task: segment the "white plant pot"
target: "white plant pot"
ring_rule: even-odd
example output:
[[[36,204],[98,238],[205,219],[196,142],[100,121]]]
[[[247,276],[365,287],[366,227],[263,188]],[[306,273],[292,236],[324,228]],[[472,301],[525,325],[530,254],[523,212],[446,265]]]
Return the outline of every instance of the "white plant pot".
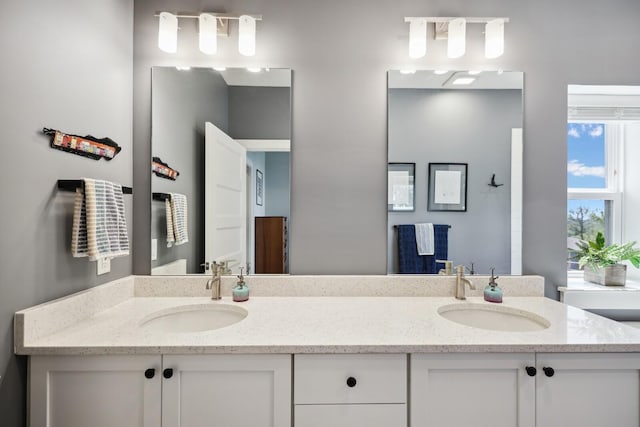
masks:
[[[625,286],[626,280],[626,270],[627,266],[624,264],[617,264],[597,269],[592,269],[589,265],[585,265],[584,270],[584,280],[590,282],[608,286]]]

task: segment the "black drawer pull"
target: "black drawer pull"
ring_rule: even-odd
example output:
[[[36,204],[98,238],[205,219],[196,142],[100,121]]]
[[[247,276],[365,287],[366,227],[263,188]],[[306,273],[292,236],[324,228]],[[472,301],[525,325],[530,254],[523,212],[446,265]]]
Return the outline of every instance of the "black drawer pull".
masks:
[[[534,367],[532,366],[528,366],[525,368],[528,375],[532,377],[536,375],[537,373],[537,369]]]
[[[163,377],[166,379],[170,379],[173,375],[173,369],[169,368],[168,368],[163,371]]]
[[[357,383],[356,379],[353,377],[349,377],[346,381],[347,386],[351,388],[355,387]]]
[[[151,379],[154,378],[155,374],[155,370],[154,368],[150,368],[145,370],[144,374],[147,379]]]
[[[544,372],[547,377],[553,377],[555,372],[553,368],[549,367],[544,367],[542,368]]]

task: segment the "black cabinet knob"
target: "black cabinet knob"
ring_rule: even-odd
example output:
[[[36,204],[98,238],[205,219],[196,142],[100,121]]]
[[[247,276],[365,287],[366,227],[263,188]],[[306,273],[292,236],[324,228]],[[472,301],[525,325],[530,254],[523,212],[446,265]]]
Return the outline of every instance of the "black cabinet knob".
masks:
[[[168,368],[163,371],[163,377],[166,379],[170,379],[173,375],[173,369],[169,368]]]
[[[155,370],[154,368],[150,368],[145,370],[144,374],[147,379],[152,379],[155,375]]]
[[[547,377],[553,377],[555,372],[553,368],[549,367],[544,367],[542,368],[544,372]]]
[[[353,377],[349,377],[346,382],[347,386],[352,388],[356,386],[357,382],[355,378]]]
[[[531,366],[527,366],[525,369],[528,375],[532,377],[536,375],[537,374],[537,370],[535,367]]]

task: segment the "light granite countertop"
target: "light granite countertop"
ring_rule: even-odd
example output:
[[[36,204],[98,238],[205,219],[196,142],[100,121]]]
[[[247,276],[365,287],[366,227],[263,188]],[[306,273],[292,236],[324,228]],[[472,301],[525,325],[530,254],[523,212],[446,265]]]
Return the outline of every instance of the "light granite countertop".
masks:
[[[184,279],[183,294],[194,280],[201,295],[176,296],[176,281],[167,289],[161,280],[140,279],[133,276],[71,296],[16,313],[15,329],[16,353],[34,355],[163,354],[268,353],[413,353],[436,352],[640,352],[640,330],[540,296],[512,296],[505,291],[504,303],[498,306],[534,313],[548,320],[551,326],[543,330],[526,332],[502,332],[461,325],[438,315],[438,309],[445,305],[474,303],[497,307],[475,295],[461,302],[451,296],[450,279],[435,279],[436,287],[443,296],[425,296],[436,292],[410,292],[405,296],[343,296],[262,296],[258,285],[249,301],[235,304],[227,294],[232,281],[225,281],[223,301],[213,301],[200,291],[202,279]],[[241,306],[248,311],[247,317],[235,324],[211,331],[183,333],[160,332],[139,326],[156,312],[181,306],[225,304]],[[544,283],[531,285],[541,292]]]

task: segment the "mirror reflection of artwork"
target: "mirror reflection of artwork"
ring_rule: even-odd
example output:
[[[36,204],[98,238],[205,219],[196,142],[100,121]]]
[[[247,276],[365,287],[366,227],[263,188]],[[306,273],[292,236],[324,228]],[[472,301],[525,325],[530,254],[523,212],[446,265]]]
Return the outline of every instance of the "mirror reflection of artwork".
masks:
[[[452,211],[467,212],[467,169],[468,165],[465,163],[429,163],[428,168],[429,177],[428,188],[428,211]]]
[[[460,204],[460,186],[462,174],[457,171],[435,171],[435,189],[434,202],[438,204]]]
[[[257,168],[256,173],[256,204],[259,206],[263,206],[263,173],[259,170]]]
[[[390,163],[388,166],[388,210],[396,212],[404,212],[414,211],[414,187],[415,163]]]

